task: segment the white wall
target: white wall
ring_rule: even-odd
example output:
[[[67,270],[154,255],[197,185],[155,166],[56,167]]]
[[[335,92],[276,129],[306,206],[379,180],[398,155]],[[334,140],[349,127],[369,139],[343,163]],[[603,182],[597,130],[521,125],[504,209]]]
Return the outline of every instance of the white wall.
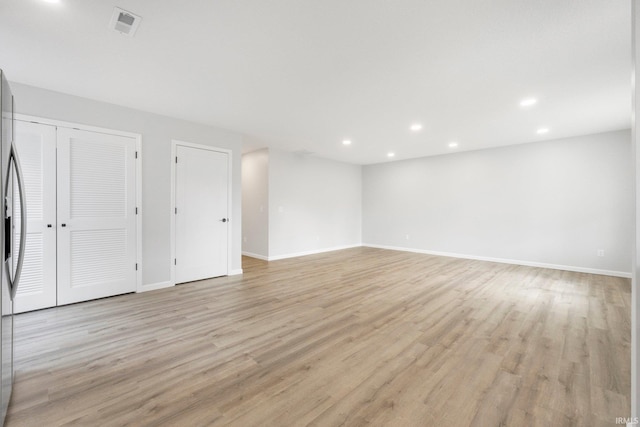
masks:
[[[572,267],[582,271],[595,270],[629,274],[631,270],[633,227],[633,189],[630,135],[628,130],[565,139],[366,166],[363,170],[363,240],[365,244],[396,247],[496,259],[522,261],[530,263]],[[605,250],[605,257],[596,256],[599,249]]]
[[[272,149],[269,149],[269,258],[274,259],[299,254],[318,252],[338,248],[357,246],[361,245],[361,197],[362,191],[361,166],[354,165]]]
[[[143,285],[151,285],[170,281],[170,220],[171,216],[170,193],[172,184],[170,179],[171,163],[171,139],[230,149],[233,157],[232,256],[233,270],[241,270],[241,162],[242,136],[236,133],[150,113],[37,88],[12,82],[11,86],[15,97],[15,106],[18,113],[142,134],[142,199],[142,249]]]
[[[634,183],[634,220],[633,263],[631,317],[631,417],[640,417],[640,292],[638,288],[638,282],[640,278],[640,132],[640,123],[638,119],[640,112],[640,0],[632,0],[632,55],[633,61],[632,66],[633,70],[632,77],[632,140]]]
[[[268,260],[269,248],[269,203],[268,199],[269,193],[269,149],[263,149],[247,153],[242,156],[242,231],[243,235],[242,252],[248,255]]]

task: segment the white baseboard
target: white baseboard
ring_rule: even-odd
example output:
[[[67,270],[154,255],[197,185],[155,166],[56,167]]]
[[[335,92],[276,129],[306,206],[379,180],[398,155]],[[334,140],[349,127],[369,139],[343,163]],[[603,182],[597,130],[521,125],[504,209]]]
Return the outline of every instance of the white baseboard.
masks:
[[[140,292],[144,292],[154,290],[161,289],[174,286],[174,283],[170,281],[166,281],[164,282],[160,282],[149,284],[143,284],[140,289],[137,290],[138,294]]]
[[[349,249],[364,246],[360,243],[358,244],[333,247],[295,253],[286,254],[273,256],[268,257],[267,261],[272,261],[298,257],[317,254],[335,251],[340,250]]]
[[[143,285],[137,291],[138,293],[171,287],[176,285],[171,281],[164,281],[166,282],[161,282]],[[243,274],[243,269],[234,269],[227,275],[230,276],[239,275]]]
[[[362,246],[367,247],[408,252],[448,257],[476,260],[508,264],[536,267],[560,270],[618,277],[631,278],[631,272],[626,272],[614,271],[597,269],[571,266],[552,264],[518,260],[497,258],[445,252],[418,249],[392,246],[363,243]]]
[[[262,260],[267,261],[269,260],[267,256],[262,255],[244,251],[243,250],[242,255]]]
[[[271,257],[243,251],[243,255],[267,261],[273,261],[322,253],[358,247],[369,247],[383,249],[409,252],[448,257],[476,260],[509,264],[578,272],[592,274],[627,278],[631,278],[631,272],[625,272],[599,269],[544,263],[511,259],[497,258],[464,254],[419,249],[366,243],[361,244],[342,246],[302,252],[273,256]]]

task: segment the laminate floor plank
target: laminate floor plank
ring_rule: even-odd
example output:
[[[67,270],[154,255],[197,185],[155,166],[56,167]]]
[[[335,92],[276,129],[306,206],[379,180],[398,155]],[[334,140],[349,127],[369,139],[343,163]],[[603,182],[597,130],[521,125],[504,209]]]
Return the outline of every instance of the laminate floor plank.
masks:
[[[367,248],[353,249],[270,262],[243,257],[244,275],[212,279],[139,294],[126,295],[22,314],[15,316],[15,386],[6,426],[319,426],[590,426],[615,425],[615,418],[628,416],[630,409],[630,280],[621,278]]]

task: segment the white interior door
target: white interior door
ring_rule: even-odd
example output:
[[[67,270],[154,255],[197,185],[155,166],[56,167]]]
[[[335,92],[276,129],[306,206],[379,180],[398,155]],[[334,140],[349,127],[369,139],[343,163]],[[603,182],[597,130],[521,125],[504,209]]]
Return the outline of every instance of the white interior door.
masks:
[[[15,143],[23,170],[27,207],[27,233],[25,245],[25,255],[22,272],[14,303],[14,312],[17,313],[56,306],[56,133],[56,127],[29,122],[15,121]],[[19,191],[13,191],[15,209],[14,218],[20,218]],[[16,246],[20,240],[18,234],[13,240]],[[20,228],[16,222],[14,233],[19,233]],[[12,252],[17,253],[17,248]]]
[[[136,266],[135,139],[126,137],[59,127],[57,136],[58,158],[57,176],[58,180],[57,207],[58,229],[58,280],[57,293],[59,305],[136,291]]]
[[[229,178],[228,153],[178,145],[176,149],[177,157],[175,180],[176,216],[175,240],[176,244],[175,273],[176,283],[180,283],[220,276],[228,275],[228,237],[229,221],[228,190]]]

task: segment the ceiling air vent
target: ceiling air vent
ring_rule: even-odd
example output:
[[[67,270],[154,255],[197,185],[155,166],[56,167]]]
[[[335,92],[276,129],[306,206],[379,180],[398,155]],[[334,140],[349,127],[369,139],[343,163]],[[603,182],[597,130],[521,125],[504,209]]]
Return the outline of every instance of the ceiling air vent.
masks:
[[[115,31],[128,36],[132,37],[135,33],[142,19],[141,17],[125,10],[115,7],[113,14],[110,21],[109,27]]]

